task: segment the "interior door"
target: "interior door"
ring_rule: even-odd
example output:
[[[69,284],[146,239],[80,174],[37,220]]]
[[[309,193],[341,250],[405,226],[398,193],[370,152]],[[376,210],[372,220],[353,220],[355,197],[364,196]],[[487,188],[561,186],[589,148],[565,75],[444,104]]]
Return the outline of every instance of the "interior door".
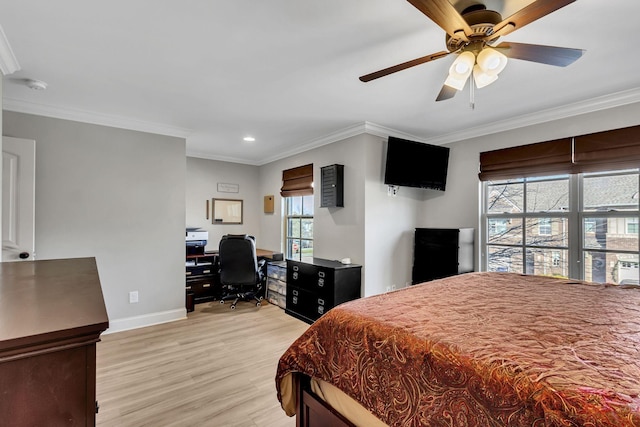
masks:
[[[31,260],[35,259],[35,141],[4,136],[2,142],[2,262],[9,261]]]

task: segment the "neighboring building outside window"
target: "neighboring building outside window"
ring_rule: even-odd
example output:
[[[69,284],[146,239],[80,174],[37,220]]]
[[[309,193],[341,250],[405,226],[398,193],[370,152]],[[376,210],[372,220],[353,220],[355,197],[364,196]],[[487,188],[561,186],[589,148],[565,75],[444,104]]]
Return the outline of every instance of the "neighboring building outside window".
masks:
[[[301,261],[310,261],[313,257],[313,225],[314,203],[314,195],[307,196],[284,197],[285,208],[284,229],[285,250],[286,258]]]
[[[540,218],[538,221],[538,234],[541,235],[551,235],[552,233],[551,220],[550,218]]]
[[[639,227],[640,214],[638,202],[639,180],[638,170],[616,171],[516,179],[483,182],[483,271],[503,271],[573,278],[603,283],[639,283],[640,250]],[[508,224],[506,229],[498,225]]]

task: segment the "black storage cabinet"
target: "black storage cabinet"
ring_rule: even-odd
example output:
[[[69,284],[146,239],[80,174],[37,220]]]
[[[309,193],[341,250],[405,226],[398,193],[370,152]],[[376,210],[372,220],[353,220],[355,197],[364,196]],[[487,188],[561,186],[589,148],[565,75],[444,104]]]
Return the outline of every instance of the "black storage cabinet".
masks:
[[[335,165],[326,166],[321,168],[321,207],[344,207],[344,166],[339,164],[333,164]]]
[[[431,228],[415,228],[414,255],[412,274],[412,285],[428,281],[474,271],[473,259],[474,229],[470,228],[447,229]]]
[[[346,265],[336,261],[314,258],[312,262],[303,262],[292,260],[287,260],[287,279],[286,304],[285,313],[311,324],[330,309],[344,302],[360,298],[361,294],[361,266],[352,264]]]

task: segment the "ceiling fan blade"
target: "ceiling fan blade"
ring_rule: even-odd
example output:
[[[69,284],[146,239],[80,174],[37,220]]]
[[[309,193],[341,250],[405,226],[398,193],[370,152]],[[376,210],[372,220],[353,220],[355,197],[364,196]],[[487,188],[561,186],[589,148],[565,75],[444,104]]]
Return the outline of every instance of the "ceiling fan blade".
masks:
[[[436,102],[446,100],[454,97],[458,90],[452,87],[445,85],[443,85],[436,99]]]
[[[452,52],[442,51],[409,61],[390,67],[359,77],[362,82],[368,82],[375,79],[400,71],[447,56]]]
[[[491,37],[504,36],[512,32],[565,6],[577,0],[537,0],[502,21],[494,26],[494,31]]]
[[[430,19],[443,29],[451,36],[456,36],[463,40],[468,41],[467,35],[473,34],[473,31],[465,20],[448,0],[406,0],[410,3]]]
[[[494,47],[510,58],[536,62],[551,65],[564,67],[571,64],[581,57],[585,51],[581,49],[577,49],[542,45],[510,42],[504,42]]]

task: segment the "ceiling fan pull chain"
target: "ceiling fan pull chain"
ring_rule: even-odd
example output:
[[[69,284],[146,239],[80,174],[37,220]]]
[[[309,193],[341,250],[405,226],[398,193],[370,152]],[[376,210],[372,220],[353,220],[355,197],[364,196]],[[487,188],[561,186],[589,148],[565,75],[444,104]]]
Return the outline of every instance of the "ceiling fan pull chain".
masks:
[[[475,108],[475,85],[473,79],[470,79],[469,84],[470,82],[469,88],[470,86],[470,107],[473,111]]]

